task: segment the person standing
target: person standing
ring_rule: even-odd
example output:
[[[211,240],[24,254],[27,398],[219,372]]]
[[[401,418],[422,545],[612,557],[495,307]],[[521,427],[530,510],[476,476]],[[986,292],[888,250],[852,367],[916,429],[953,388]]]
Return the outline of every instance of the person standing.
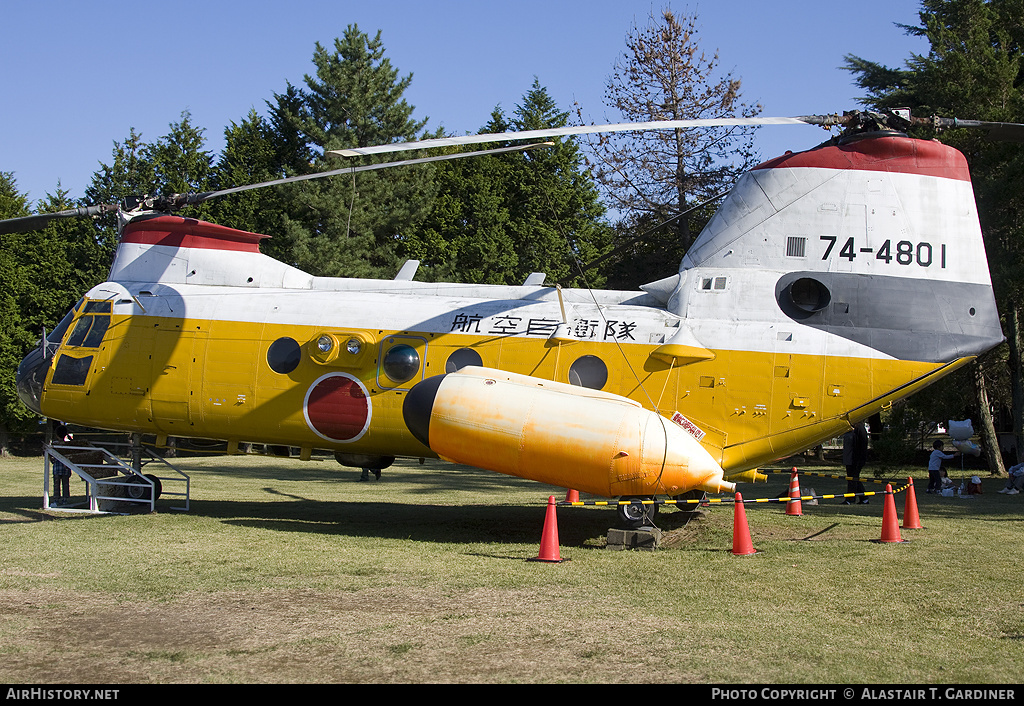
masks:
[[[943,443],[940,439],[933,442],[933,450],[929,458],[928,473],[929,471],[929,483],[926,492],[930,494],[938,493],[941,491],[942,481],[941,465],[943,460],[955,459],[956,453],[950,454],[943,453]]]
[[[70,502],[70,480],[72,473],[71,469],[62,462],[54,458],[52,466],[53,483],[54,487],[53,500],[54,505],[64,505]],[[54,431],[54,438],[58,439],[58,443],[65,444],[69,443],[73,440],[73,436],[64,423],[58,422]]]
[[[855,504],[867,504],[868,500],[864,496],[865,488],[860,479],[860,474],[867,460],[868,442],[868,434],[864,422],[859,422],[852,427],[854,428],[843,436],[843,459],[846,469],[848,485],[847,494],[857,493],[857,497],[844,499],[842,504],[846,505]]]

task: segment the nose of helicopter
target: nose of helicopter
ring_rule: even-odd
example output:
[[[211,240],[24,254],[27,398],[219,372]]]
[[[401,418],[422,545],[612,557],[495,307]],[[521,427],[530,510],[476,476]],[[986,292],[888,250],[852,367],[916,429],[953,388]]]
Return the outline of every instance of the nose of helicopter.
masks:
[[[35,413],[42,415],[41,406],[41,396],[43,385],[50,360],[45,355],[43,346],[37,346],[26,355],[20,364],[16,373],[16,385],[18,394],[23,404]]]

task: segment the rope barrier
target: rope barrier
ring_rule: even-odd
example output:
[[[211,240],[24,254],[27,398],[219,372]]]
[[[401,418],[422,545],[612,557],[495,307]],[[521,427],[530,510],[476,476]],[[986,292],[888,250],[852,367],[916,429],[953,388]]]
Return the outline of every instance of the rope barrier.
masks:
[[[827,478],[850,481],[851,480],[857,480],[864,483],[873,483],[881,485],[894,483],[894,480],[881,480],[873,478],[865,478],[861,477],[854,479],[849,476],[802,470],[798,470],[799,475],[803,477],[807,476]],[[786,469],[760,468],[757,470],[763,473],[768,473],[790,475],[793,469],[791,467]]]
[[[735,504],[735,498],[705,498],[703,499],[689,499],[685,500],[667,499],[663,500],[655,499],[614,500],[558,501],[556,505],[568,507],[587,506],[618,506],[638,504],[643,505],[712,505],[719,504],[724,505]],[[798,500],[807,501],[818,499],[834,499],[877,496],[883,496],[890,493],[884,491],[867,491],[863,493],[808,495],[796,497],[787,496],[766,498],[742,499],[742,504],[771,503],[771,502],[788,503]],[[893,488],[891,492],[894,496],[906,490],[911,485],[908,483],[898,488]]]

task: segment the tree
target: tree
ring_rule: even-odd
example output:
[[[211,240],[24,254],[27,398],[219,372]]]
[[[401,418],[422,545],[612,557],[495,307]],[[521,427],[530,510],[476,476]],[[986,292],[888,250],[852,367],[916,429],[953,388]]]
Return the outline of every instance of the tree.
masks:
[[[92,225],[85,220],[53,220],[43,229],[33,232],[0,235],[0,454],[6,453],[8,432],[27,429],[37,417],[21,404],[16,392],[15,373],[22,357],[38,341],[44,330],[52,330],[81,295],[104,278],[107,266],[98,244],[92,237]],[[29,211],[25,197],[18,193],[13,175],[3,172],[0,176],[0,218],[23,216]],[[59,188],[38,205],[40,211],[59,211],[74,207],[67,193]]]
[[[232,123],[224,130],[225,146],[213,171],[214,189],[224,189],[269,181],[287,176],[280,157],[280,151],[272,126],[253,109],[241,123]],[[234,228],[271,235],[281,230],[283,219],[283,201],[277,189],[270,187],[240,192],[216,199],[211,204],[211,220]]]
[[[495,284],[521,284],[531,272],[545,272],[548,281],[577,286],[600,286],[605,279],[599,272],[581,276],[580,266],[599,256],[609,245],[611,229],[604,219],[605,209],[575,139],[558,138],[552,147],[521,153],[482,156],[448,162],[437,167],[438,196],[423,228],[406,242],[408,256],[420,258],[436,277]],[[491,133],[554,128],[567,126],[569,113],[560,109],[536,77],[510,120],[498,105],[480,133]]]
[[[1024,106],[1024,0],[922,0],[918,26],[903,26],[908,34],[928,39],[928,54],[911,54],[904,69],[895,69],[855,56],[847,56],[845,67],[854,74],[857,85],[869,92],[862,102],[879,110],[910,105],[918,114],[935,114],[1000,122],[1023,122]],[[1024,154],[1018,145],[990,141],[976,131],[951,130],[937,137],[963,152],[970,165],[993,283],[1006,328],[1018,462],[1024,458],[1024,287],[1017,267],[1024,257],[1024,195],[1018,186],[1024,176]],[[975,376],[980,413],[987,414],[985,376]],[[996,439],[983,438],[987,449],[998,449]],[[992,429],[991,420],[982,419],[984,429]],[[1002,470],[1000,461],[992,470]],[[931,137],[929,128],[921,132]]]
[[[114,142],[111,164],[100,163],[100,168],[93,174],[90,185],[85,188],[84,204],[116,204],[129,197],[156,193],[157,185],[155,170],[149,158],[141,135],[131,128],[129,135],[123,143]],[[116,216],[109,215],[96,220],[97,233],[96,238],[103,246],[111,260],[116,249],[118,240]]]
[[[664,130],[639,133],[617,133],[601,137],[593,148],[599,165],[595,175],[603,185],[610,207],[628,213],[629,222],[642,228],[645,223],[670,221],[680,251],[684,253],[696,236],[689,217],[681,215],[691,207],[724,192],[737,176],[754,165],[753,136],[749,129],[717,128]],[[756,116],[762,108],[741,103],[740,80],[727,73],[719,77],[719,55],[708,56],[699,48],[696,14],[678,17],[668,8],[657,19],[652,15],[647,28],[634,27],[626,39],[626,51],[616,64],[605,91],[606,104],[617,111],[626,122]]]
[[[18,293],[25,288],[24,277],[17,255],[22,239],[21,234],[0,235],[0,457],[8,454],[9,432],[15,429],[31,416],[17,398],[14,375],[20,360],[26,351],[26,333],[22,325],[21,308],[18,304]],[[18,192],[13,173],[0,172],[0,219],[21,217],[29,214],[28,204],[26,196]]]
[[[518,164],[520,168],[508,185],[507,197],[510,207],[512,234],[520,264],[519,276],[543,270],[553,281],[565,284],[600,286],[605,279],[598,273],[581,273],[580,267],[607,250],[612,230],[604,221],[605,209],[596,186],[587,170],[576,140],[559,138],[551,148],[530,151]],[[512,129],[519,131],[555,128],[567,126],[569,113],[558,110],[555,102],[536,78],[516,109]]]
[[[491,155],[455,160],[438,164],[435,178],[438,191],[430,213],[420,229],[411,234],[404,244],[404,252],[408,257],[420,260],[424,278],[443,281],[460,281],[491,284],[507,284],[515,281],[520,270],[518,255],[509,233],[510,214],[508,206],[507,189],[510,171],[523,154]],[[491,120],[480,133],[503,132],[511,129],[499,108],[492,112]]]
[[[110,164],[102,163],[85,191],[84,204],[117,203],[129,198],[209,191],[213,183],[212,157],[205,149],[204,129],[193,125],[189,111],[183,111],[179,121],[169,124],[169,132],[153,143],[144,143],[141,135],[132,128],[124,142],[115,142]],[[112,214],[96,220],[96,240],[102,244],[109,259],[113,257],[118,238],[116,216]],[[212,210],[209,203],[190,207],[189,216],[208,219]]]
[[[329,276],[393,276],[398,264],[398,243],[425,218],[434,195],[433,171],[430,165],[389,169],[386,174],[371,172],[296,183],[283,190],[287,211],[278,247],[287,261],[313,274]],[[416,139],[427,122],[412,119],[413,108],[402,97],[411,80],[411,74],[401,78],[385,56],[379,32],[373,39],[351,24],[330,52],[317,42],[313,57],[316,73],[304,76],[305,88],[276,95],[271,114],[279,136],[296,141],[289,147],[293,157],[308,155],[311,161],[302,165],[296,160],[288,166],[303,174],[340,167],[326,153],[331,150]]]

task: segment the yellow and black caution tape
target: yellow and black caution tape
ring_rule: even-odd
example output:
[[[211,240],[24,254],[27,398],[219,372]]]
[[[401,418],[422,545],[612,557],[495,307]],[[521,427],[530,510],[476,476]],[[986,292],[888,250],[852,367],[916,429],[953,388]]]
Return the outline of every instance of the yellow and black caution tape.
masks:
[[[854,479],[852,477],[840,474],[832,474],[820,472],[801,470],[797,469],[796,471],[800,477],[805,477],[809,476],[814,477],[829,478],[849,481]],[[786,469],[763,468],[759,468],[758,472],[787,475],[791,475],[794,469],[790,468]],[[865,483],[873,483],[882,485],[894,483],[892,480],[888,480],[873,478],[860,477],[855,480]]]
[[[555,505],[570,507],[585,506],[618,506],[635,504],[648,505],[696,505],[735,504],[736,500],[733,498],[669,499],[595,500],[561,501]],[[817,495],[805,495],[797,497],[784,496],[767,498],[743,499],[742,504],[770,503],[774,502],[783,503],[814,500],[865,497],[890,494],[895,495],[905,491],[910,485],[909,483],[897,488],[880,491],[868,491],[861,493],[827,494]]]

